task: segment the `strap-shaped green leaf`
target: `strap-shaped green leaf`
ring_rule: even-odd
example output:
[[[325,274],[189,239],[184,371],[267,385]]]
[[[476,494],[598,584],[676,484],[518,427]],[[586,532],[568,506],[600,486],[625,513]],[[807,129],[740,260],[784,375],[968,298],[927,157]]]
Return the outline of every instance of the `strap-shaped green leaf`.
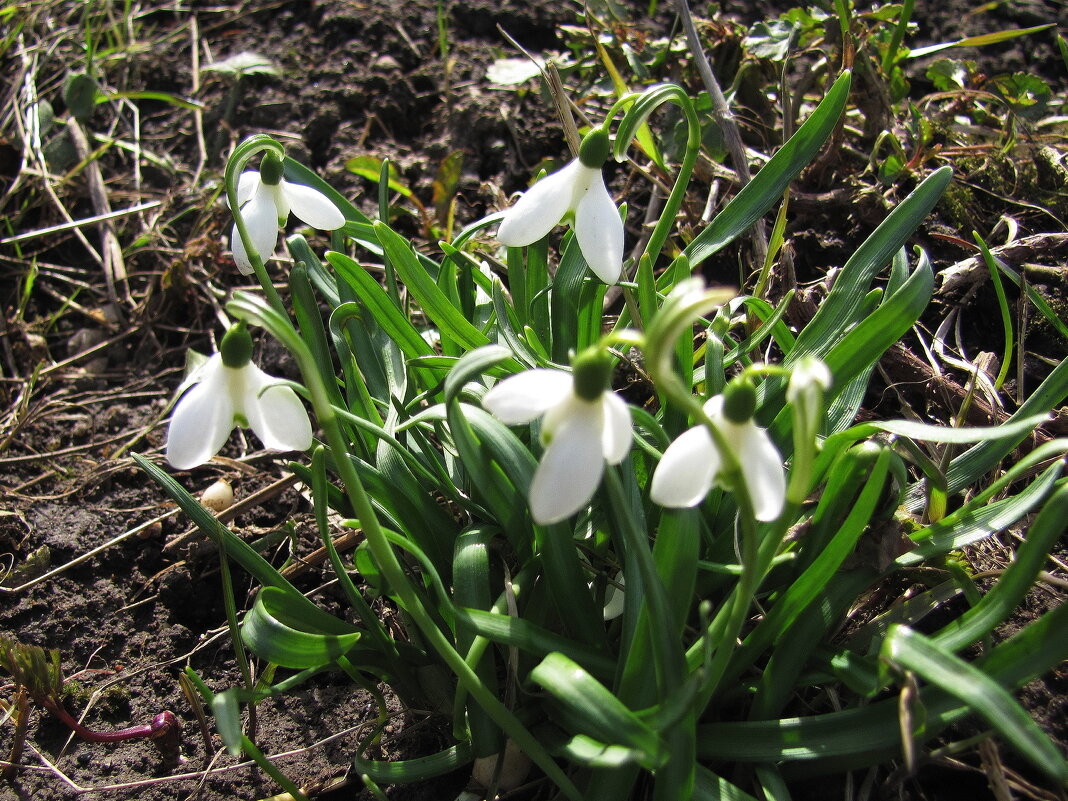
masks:
[[[850,766],[875,764],[900,753],[900,732],[898,726],[898,700],[894,698],[864,706],[830,713],[776,720],[709,724],[698,728],[698,756],[704,759],[753,762],[819,762],[804,773],[809,776],[839,769],[843,758]],[[976,663],[991,679],[1006,687],[1019,687],[1068,658],[1068,603],[1054,609],[990,651],[988,655]],[[972,710],[949,692],[933,689],[923,695],[927,718],[924,740],[933,738],[948,725],[967,716]]]
[[[944,166],[930,175],[889,214],[847,261],[829,293],[813,318],[799,334],[796,347],[787,357],[786,362],[790,363],[804,353],[825,354],[856,319],[858,304],[867,292],[875,276],[907,242],[941,197],[952,178],[952,170]]]
[[[340,657],[350,652],[357,644],[363,635],[359,632],[344,634],[328,634],[305,631],[286,624],[265,608],[262,592],[251,610],[246,614],[242,628],[242,640],[262,659],[284,667],[295,669],[313,668],[333,663]]]
[[[550,327],[552,360],[563,365],[569,361],[569,352],[577,350],[578,336],[579,306],[583,283],[588,273],[587,264],[580,251],[577,238],[570,232],[565,234],[562,255],[550,291]]]
[[[826,353],[824,360],[834,376],[835,385],[830,394],[842,387],[869,366],[875,363],[918,319],[930,301],[933,287],[933,272],[925,253],[921,251],[918,265],[899,291],[889,297],[872,313],[863,319]],[[803,331],[794,353],[802,348]]]
[[[495,277],[491,287],[491,295],[494,312],[497,319],[497,329],[505,344],[526,367],[547,366],[547,361],[536,351],[530,347],[528,343],[518,332],[521,328],[518,313],[518,305],[513,306],[509,301],[504,291],[502,282]]]
[[[470,743],[463,742],[432,755],[409,760],[389,761],[366,760],[358,755],[354,758],[354,767],[357,773],[368,776],[377,783],[388,784],[403,784],[428,780],[451,772],[472,762],[474,758]]]
[[[228,690],[215,695],[210,702],[211,709],[216,722],[216,726],[224,745],[230,754],[235,756],[240,754],[243,737],[241,715],[237,696],[233,690]]]
[[[635,750],[639,763],[648,769],[655,769],[664,763],[668,755],[663,741],[655,732],[582,667],[561,653],[551,653],[530,673],[530,679],[540,685],[559,703],[562,715],[574,734],[583,734],[605,744],[622,746]]]
[[[325,257],[341,278],[349,284],[377,322],[409,359],[434,354],[433,349],[404,315],[374,277],[370,276],[364,268],[345,254],[334,252],[328,252]]]
[[[476,609],[457,609],[455,613],[457,624],[463,623],[478,634],[503,645],[513,646],[539,657],[544,657],[555,651],[561,652],[595,676],[603,680],[611,680],[616,667],[615,660],[601,651],[591,648],[588,644],[567,638],[535,624],[525,618],[493,613]]]
[[[359,633],[360,629],[352,624],[333,616],[310,601],[305,605],[292,605],[290,595],[276,587],[264,587],[258,595],[257,601],[263,608],[265,612],[286,625],[315,633],[328,634],[342,636]]]
[[[490,368],[507,360],[510,354],[506,348],[498,345],[487,345],[468,352],[455,363],[445,381],[445,404],[451,404],[466,384],[476,379]]]
[[[487,527],[477,527],[463,532],[455,539],[453,559],[453,601],[457,607],[469,607],[479,610],[488,610],[493,603],[490,574],[489,547],[497,531]],[[466,705],[467,722],[475,755],[480,757],[499,752],[502,745],[500,730],[477,704],[471,702]],[[467,654],[479,633],[477,629],[454,612],[457,650],[462,654]],[[476,673],[491,692],[498,693],[496,668],[493,653],[489,650],[474,667]],[[462,708],[456,712],[462,714]]]
[[[905,626],[890,627],[881,651],[882,657],[906,669],[913,671],[926,681],[961,700],[982,717],[1036,767],[1053,780],[1061,784],[1068,782],[1068,765],[1057,747],[1005,688],[982,670],[952,654],[927,637]]]
[[[950,652],[959,650],[985,636],[1010,615],[1033,585],[1048,556],[1065,531],[1068,518],[1068,487],[1061,487],[1052,496],[1028,528],[1026,537],[1009,565],[987,593],[978,603],[931,637],[931,642],[938,648]]]
[[[988,497],[980,497],[973,500],[952,515],[916,533],[913,537],[919,543],[916,548],[897,558],[892,567],[896,569],[913,566],[937,556],[962,548],[967,545],[1006,529],[1034,509],[1046,496],[1063,471],[1064,462],[1057,462],[1049,467],[1024,490],[1000,501],[990,503]]]
[[[715,774],[707,768],[699,764],[696,769],[693,801],[757,801],[756,799],[733,784]]]
[[[410,243],[382,222],[374,222],[374,228],[385,252],[400,277],[429,319],[435,323],[443,335],[455,341],[467,351],[490,343],[488,338],[465,318],[461,310],[452,304],[431,277],[412,249]]]
[[[946,475],[949,493],[957,492],[973,484],[1013,450],[1027,436],[1024,431],[1012,437],[982,442],[952,460]],[[1063,360],[1030,396],[1025,400],[1008,421],[1013,422],[1039,414],[1045,414],[1068,398],[1068,360]]]
[[[590,768],[602,768],[619,769],[642,761],[644,755],[640,750],[618,745],[607,744],[586,735],[579,734],[574,736],[560,747],[561,752],[573,761]]]
[[[786,188],[804,168],[811,163],[839,120],[848,98],[851,77],[849,72],[845,72],[836,80],[823,99],[805,122],[754,177],[722,210],[712,221],[685,249],[691,270],[735,239],[780,200]]]
[[[826,547],[820,548],[817,556],[803,573],[780,596],[761,622],[746,638],[741,648],[737,651],[726,676],[728,680],[749,664],[769,645],[789,630],[796,620],[825,589],[827,584],[846,558],[852,553],[859,537],[866,530],[881,499],[890,462],[890,452],[886,449],[880,449],[867,475],[860,474],[855,477],[863,481],[859,494],[848,515]],[[866,449],[857,459],[870,463]],[[847,498],[852,494],[844,487]]]

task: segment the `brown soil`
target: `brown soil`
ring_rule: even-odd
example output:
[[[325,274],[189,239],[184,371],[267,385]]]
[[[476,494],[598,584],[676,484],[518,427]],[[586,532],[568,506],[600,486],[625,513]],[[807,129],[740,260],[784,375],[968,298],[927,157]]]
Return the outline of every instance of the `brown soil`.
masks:
[[[270,780],[203,739],[177,677],[188,664],[216,690],[239,682],[226,629],[216,556],[128,458],[131,450],[159,458],[165,408],[180,379],[186,347],[208,351],[221,296],[242,283],[226,253],[229,213],[213,200],[224,156],[244,136],[264,130],[284,141],[290,153],[374,213],[376,187],[345,169],[346,160],[366,154],[390,158],[414,193],[429,203],[438,164],[453,151],[464,153],[456,216],[461,224],[493,210],[507,194],[523,187],[534,164],[567,154],[549,107],[536,90],[521,94],[487,85],[485,69],[499,55],[514,55],[497,26],[534,52],[558,48],[557,26],[574,23],[574,5],[564,0],[478,0],[449,4],[449,67],[440,58],[435,0],[394,3],[328,0],[312,3],[256,0],[225,8],[207,3],[168,4],[139,18],[140,41],[168,44],[134,52],[124,72],[141,88],[193,97],[203,105],[203,120],[161,101],[139,101],[141,146],[155,156],[134,183],[131,158],[116,149],[101,157],[116,209],[153,199],[161,205],[121,222],[132,301],[109,313],[101,272],[70,233],[1,248],[3,303],[0,451],[0,567],[26,564],[0,588],[0,628],[26,643],[61,649],[64,671],[79,682],[68,703],[91,726],[105,730],[143,723],[167,708],[183,719],[182,763],[175,767],[144,741],[102,746],[77,739],[43,712],[34,712],[22,770],[0,789],[0,799],[90,798],[189,799],[259,799],[279,792]],[[344,678],[325,674],[296,692],[260,705],[257,744],[268,754],[299,751],[277,763],[300,786],[321,788],[346,775],[376,710],[370,698]],[[831,205],[800,201],[789,234],[801,279],[822,278],[886,211],[845,194]],[[195,492],[224,477],[232,482],[239,502],[286,475],[285,466],[235,436],[219,460],[179,478]],[[230,525],[250,541],[278,531],[291,519],[297,556],[317,548],[304,495],[289,488],[237,516]],[[439,720],[398,711],[374,758],[406,758],[439,750],[447,740]],[[208,73],[194,80],[192,42],[202,63],[253,50],[276,61],[281,75],[244,78],[229,109],[231,86]],[[60,69],[78,41],[78,14],[56,22],[55,59],[42,64],[37,87],[62,112]],[[1029,686],[1023,698],[1063,743],[1064,674]],[[983,54],[1012,69],[1035,68],[1063,84],[1063,67],[1047,51],[1013,43]],[[996,351],[999,332],[981,298],[967,319],[969,342]],[[977,191],[971,197],[972,225],[988,233],[1001,213],[1020,209]],[[921,21],[930,37],[971,34],[968,16],[946,11]],[[0,191],[9,190],[18,170],[16,132],[0,130]],[[464,786],[463,775],[428,787],[391,790],[393,798],[452,798]],[[60,223],[54,205],[43,201],[20,212],[17,233]],[[1068,17],[1064,5],[1030,3],[1018,24]],[[1047,359],[1063,358],[1062,342],[1039,330],[1027,347]],[[278,348],[265,344],[257,359],[271,373],[292,370]],[[42,270],[29,300],[20,311],[21,277],[34,259]],[[941,267],[971,255],[926,236]],[[309,593],[329,583],[329,571],[315,567],[294,580]],[[708,270],[736,274],[738,252],[724,252]],[[1024,211],[1029,233],[1055,229],[1049,218]],[[1045,277],[1050,300],[1065,300],[1063,274]],[[982,798],[949,789],[928,794],[910,785],[916,798]],[[668,3],[646,27],[664,33],[671,25]],[[99,547],[99,553],[22,589],[42,572],[59,568]],[[24,65],[10,51],[2,75],[22,77]],[[968,232],[943,212],[940,230],[966,238]],[[95,214],[86,192],[79,192],[74,218]],[[238,603],[246,602],[253,583],[238,571]],[[284,537],[270,552],[280,565],[291,553]],[[1049,366],[1035,356],[1027,380],[1040,379]],[[0,726],[0,759],[10,746],[11,727]],[[367,797],[357,781],[337,798]],[[890,392],[876,384],[871,405],[883,403]],[[396,222],[418,236],[421,224],[414,218]],[[325,586],[316,597],[329,606],[335,589]],[[154,232],[150,242],[130,246],[142,230]],[[724,8],[742,15],[747,3]],[[204,132],[203,165],[197,128]]]

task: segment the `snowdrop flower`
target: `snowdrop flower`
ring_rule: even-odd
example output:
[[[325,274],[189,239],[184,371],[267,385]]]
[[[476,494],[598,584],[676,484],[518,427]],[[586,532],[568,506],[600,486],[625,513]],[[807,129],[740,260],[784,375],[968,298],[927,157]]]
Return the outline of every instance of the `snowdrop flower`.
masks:
[[[180,398],[168,428],[166,455],[169,464],[177,470],[191,469],[210,460],[223,446],[235,425],[250,426],[268,450],[281,451],[307,450],[312,444],[312,430],[307,412],[296,394],[290,387],[282,385],[251,363],[252,340],[245,326],[239,323],[230,329],[221,341],[220,350],[200,369],[199,381]]]
[[[755,424],[751,417],[755,400],[751,383],[731,382],[724,394],[713,397],[704,406],[705,412],[723,436],[739,463],[742,477],[751,499],[756,519],[762,521],[773,521],[779,516],[784,506],[786,487],[783,460],[766,431]],[[651,484],[651,498],[660,505],[671,508],[696,507],[719,479],[723,460],[708,428],[701,424],[686,431],[667,448],[654,473]]]
[[[306,224],[321,230],[333,230],[345,225],[345,216],[323,193],[308,186],[288,182],[282,176],[282,162],[274,153],[268,152],[262,158],[260,170],[243,172],[238,179],[237,201],[254,249],[263,262],[274,253],[279,227],[284,227],[291,211]],[[232,230],[231,245],[235,260],[241,273],[247,275],[253,273],[253,266],[235,223]]]
[[[506,425],[521,425],[542,417],[541,439],[546,448],[534,475],[529,492],[530,513],[537,524],[545,525],[565,520],[587,504],[600,483],[605,464],[620,464],[628,453],[632,439],[631,418],[625,402],[608,388],[612,364],[601,351],[587,351],[575,359],[573,373],[549,369],[534,369],[510,377],[493,387],[483,398],[483,406]]]
[[[799,504],[804,502],[811,488],[812,465],[817,451],[817,437],[820,431],[825,411],[824,402],[825,394],[832,386],[833,378],[827,365],[812,355],[804,355],[792,369],[786,392],[786,399],[792,405],[794,450],[787,496],[791,502]]]
[[[504,216],[497,235],[498,240],[506,246],[519,247],[530,245],[546,236],[556,225],[571,217],[581,253],[593,272],[606,284],[615,284],[619,279],[622,269],[624,225],[604,183],[602,167],[610,152],[608,133],[601,129],[595,129],[584,138],[580,148],[579,157],[557,172],[534,184]]]
[[[795,404],[818,401],[826,391],[830,389],[833,382],[833,378],[826,364],[814,356],[806,355],[799,360],[791,373],[786,393],[786,398],[789,403]]]

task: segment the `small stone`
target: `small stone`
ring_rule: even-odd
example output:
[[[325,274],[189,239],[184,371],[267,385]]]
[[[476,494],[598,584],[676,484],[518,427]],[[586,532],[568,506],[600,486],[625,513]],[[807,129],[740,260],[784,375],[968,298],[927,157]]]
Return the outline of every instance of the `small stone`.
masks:
[[[234,501],[234,495],[232,485],[225,478],[220,478],[203,492],[200,499],[202,505],[216,514],[218,514],[232,506]]]
[[[531,768],[531,759],[509,738],[506,744],[497,786],[500,791],[509,791],[521,785],[526,778]],[[476,759],[473,766],[472,775],[476,782],[488,788],[492,783],[499,754],[494,754],[489,756]]]
[[[401,66],[397,59],[388,54],[384,54],[375,59],[372,65],[372,69],[376,72],[386,72],[401,71]]]

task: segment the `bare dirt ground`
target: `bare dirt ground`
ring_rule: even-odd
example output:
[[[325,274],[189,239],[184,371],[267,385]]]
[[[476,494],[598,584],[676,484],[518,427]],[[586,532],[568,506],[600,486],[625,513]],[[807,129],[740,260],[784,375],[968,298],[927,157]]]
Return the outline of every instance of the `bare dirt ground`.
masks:
[[[224,6],[200,2],[134,5],[137,16],[124,23],[120,4],[106,4],[124,44],[96,41],[100,70],[116,91],[155,91],[195,100],[194,109],[144,97],[105,104],[84,124],[65,121],[61,83],[85,49],[81,4],[41,4],[51,19],[29,17],[2,57],[5,106],[0,138],[0,215],[0,289],[4,309],[0,346],[0,562],[0,629],[25,642],[59,649],[71,683],[68,707],[104,730],[141,723],[166,708],[183,720],[182,762],[175,765],[144,741],[107,745],[83,742],[43,712],[33,715],[23,766],[0,789],[0,798],[258,799],[278,791],[258,770],[222,753],[217,738],[204,739],[177,676],[189,664],[217,690],[237,682],[219,585],[217,556],[129,459],[132,450],[159,460],[167,405],[181,378],[186,347],[207,351],[227,292],[244,284],[226,251],[230,221],[217,193],[225,155],[243,136],[266,131],[284,142],[291,153],[372,212],[378,207],[374,184],[345,167],[357,156],[390,157],[412,193],[431,206],[437,168],[451,153],[463,153],[456,214],[460,223],[479,218],[524,186],[536,164],[567,152],[550,107],[534,87],[522,93],[489,84],[485,70],[501,55],[516,56],[498,28],[535,53],[561,48],[558,26],[575,23],[576,5],[562,0],[471,2],[448,4],[448,54],[442,58],[434,0],[397,3],[326,0],[312,3],[256,1]],[[1018,223],[1035,284],[1064,317],[1066,182],[1043,172],[1036,136],[1031,164],[981,157],[959,159],[956,188],[921,234],[940,270],[971,255],[951,239],[969,239],[972,227],[989,234],[1003,215]],[[367,695],[326,674],[299,692],[261,705],[257,741],[265,753],[295,752],[277,763],[299,786],[326,787],[345,776],[374,709]],[[193,492],[227,478],[239,499],[230,525],[250,540],[265,538],[278,563],[316,548],[307,502],[283,463],[235,436],[217,460],[179,478]],[[845,168],[804,179],[787,233],[799,280],[813,284],[811,303],[819,303],[819,282],[882,217],[894,193],[872,194]],[[952,408],[965,389],[961,376],[935,379],[917,342],[908,342],[888,360],[871,391],[869,414]],[[921,18],[916,45],[1002,28],[1068,20],[1065,5],[1037,2],[1004,4],[984,14],[950,4]],[[15,118],[28,85],[57,112],[51,141],[74,149],[46,181],[38,164],[22,161],[24,131]],[[987,72],[1031,70],[1065,91],[1065,69],[1049,36],[970,52]],[[374,758],[408,757],[439,750],[446,740],[440,720],[399,710]],[[965,287],[961,335],[972,350],[998,351],[1000,330],[993,294]],[[908,798],[984,798],[991,792],[972,773],[941,769],[900,786]],[[1049,732],[1067,743],[1064,671],[1028,686],[1024,700]],[[1064,356],[1062,339],[1038,321],[1028,335],[1023,380],[1032,387]],[[746,3],[727,4],[706,31],[714,63],[734,64],[740,34],[727,19],[757,19]],[[235,79],[205,68],[246,51],[266,56],[279,72]],[[133,210],[109,222],[19,239],[18,235],[101,214],[93,170],[112,210]],[[642,3],[624,36],[667,35],[673,16],[664,3],[650,20]],[[297,585],[330,605],[329,569],[296,567]],[[466,778],[393,792],[392,798],[453,798]],[[709,278],[736,283],[739,253],[732,249],[712,261]],[[257,359],[271,373],[292,371],[281,350],[267,345]],[[1039,588],[1022,617],[1061,602],[1063,592]],[[78,150],[77,128],[89,133],[94,168]],[[1008,546],[992,545],[975,559],[1004,560]],[[415,215],[396,223],[418,235],[423,222]],[[11,727],[0,727],[0,759],[11,743]],[[746,135],[760,148],[762,131],[754,125]],[[112,237],[122,257],[105,258]],[[362,797],[352,785],[337,798]]]

